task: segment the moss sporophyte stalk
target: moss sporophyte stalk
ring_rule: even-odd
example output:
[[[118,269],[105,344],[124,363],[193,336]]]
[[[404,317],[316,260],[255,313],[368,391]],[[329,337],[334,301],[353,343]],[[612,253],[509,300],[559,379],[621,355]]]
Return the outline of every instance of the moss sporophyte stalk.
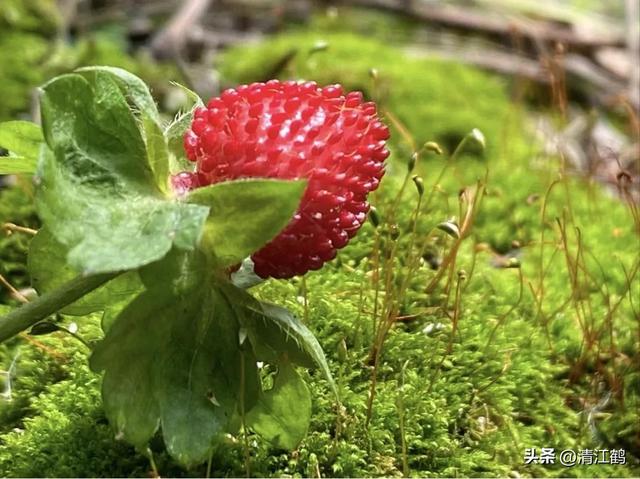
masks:
[[[41,296],[0,318],[0,340],[5,340],[54,313],[81,314],[103,311],[104,338],[91,347],[90,368],[103,373],[102,396],[105,413],[119,436],[143,451],[159,429],[169,453],[179,463],[189,466],[205,462],[227,434],[255,432],[278,448],[292,449],[304,438],[311,418],[311,391],[294,365],[320,369],[337,398],[337,390],[320,345],[306,326],[284,308],[260,301],[228,280],[228,271],[250,256],[257,276],[287,278],[315,270],[334,257],[364,223],[369,208],[367,193],[376,189],[384,172],[389,130],[377,117],[375,103],[364,102],[361,92],[344,93],[339,84],[320,88],[315,82],[280,82],[254,83],[227,90],[204,106],[198,99],[187,123],[183,118],[164,128],[147,86],[128,71],[106,67],[91,67],[54,78],[41,88],[42,133],[37,125],[21,121],[0,124],[1,137],[12,155],[2,166],[35,173],[37,209],[44,225],[32,242],[29,260],[33,281]],[[269,390],[264,389],[257,365],[259,361],[277,370]],[[168,147],[182,136],[186,151]],[[180,170],[187,157],[193,169]]]

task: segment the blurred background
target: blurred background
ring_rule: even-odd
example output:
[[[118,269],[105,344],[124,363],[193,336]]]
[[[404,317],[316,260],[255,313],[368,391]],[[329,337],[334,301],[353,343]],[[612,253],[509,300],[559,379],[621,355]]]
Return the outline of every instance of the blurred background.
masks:
[[[322,34],[345,32],[376,38],[399,47],[408,56],[451,60],[498,74],[510,82],[513,101],[521,101],[542,114],[550,108],[568,120],[561,129],[542,115],[535,131],[551,148],[560,147],[571,166],[610,182],[617,170],[611,159],[615,157],[629,174],[637,176],[637,114],[640,107],[639,10],[638,0],[479,0],[457,1],[413,0],[348,0],[344,1],[278,0],[159,0],[155,1],[61,0],[2,0],[0,7],[0,80],[4,93],[0,106],[0,119],[33,115],[32,89],[50,76],[88,64],[111,64],[131,69],[150,83],[165,112],[172,115],[186,104],[185,93],[169,85],[172,80],[186,85],[207,99],[235,81],[219,73],[220,55],[231,46],[256,44],[280,32],[301,31],[318,34],[318,50],[325,49]],[[256,75],[266,80],[284,72],[295,57],[308,54],[291,48]],[[632,113],[636,121],[624,121]]]

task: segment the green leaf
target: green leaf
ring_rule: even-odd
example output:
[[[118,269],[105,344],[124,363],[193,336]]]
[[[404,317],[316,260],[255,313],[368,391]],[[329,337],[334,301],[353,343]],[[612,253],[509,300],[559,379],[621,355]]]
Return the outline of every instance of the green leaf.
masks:
[[[38,157],[40,145],[44,141],[41,128],[34,123],[25,121],[9,121],[0,123],[0,147],[10,151],[19,157],[23,157],[34,164]]]
[[[175,87],[183,91],[187,96],[187,97],[195,107],[204,106],[204,102],[196,92],[181,84],[171,80],[170,84]]]
[[[182,249],[193,249],[199,238],[209,209],[174,201],[166,201],[156,197],[136,194],[132,191],[109,189],[108,178],[104,183],[96,178],[96,184],[89,186],[81,183],[85,176],[79,178],[48,154],[42,160],[40,187],[36,198],[39,214],[56,238],[69,249],[67,260],[72,268],[86,274],[134,269],[162,258],[174,245]]]
[[[318,367],[326,378],[334,394],[338,397],[338,392],[322,348],[313,334],[302,322],[286,309],[269,303],[260,302],[243,290],[227,282],[223,287],[223,291],[236,311],[236,315],[242,327],[243,332],[248,338],[258,360],[277,364],[284,357],[301,366],[308,367]]]
[[[70,267],[67,263],[68,250],[43,226],[30,242],[27,261],[32,285],[40,295],[56,289],[77,276],[79,272]],[[119,276],[101,287],[61,310],[63,314],[82,316],[97,311],[111,311],[118,305],[141,292],[143,287],[137,272],[133,271]]]
[[[196,108],[204,106],[204,103],[197,93],[182,85],[175,82],[170,83],[184,91],[192,103],[192,107],[187,111],[176,116],[172,123],[165,130],[170,156],[170,170],[173,175],[183,171],[192,171],[195,165],[187,159],[183,144],[183,138],[193,119],[193,115]]]
[[[299,204],[306,185],[305,181],[292,181],[261,179],[250,179],[224,182],[193,190],[188,197],[189,202],[202,204],[211,207],[206,230],[206,238],[218,261],[224,266],[236,264],[258,250],[277,235],[291,220]]]
[[[77,74],[63,75],[45,85],[41,99],[43,125],[46,141],[53,153],[43,148],[37,180],[39,184],[36,200],[39,214],[55,238],[69,250],[68,261],[71,267],[85,274],[134,269],[162,258],[174,246],[187,250],[193,249],[200,238],[209,208],[185,203],[164,197],[156,185],[156,178],[149,164],[147,147],[135,117],[115,80],[107,73],[96,71],[85,78]]]
[[[140,113],[142,121],[142,130],[146,146],[148,162],[154,174],[156,184],[161,191],[166,192],[168,187],[169,161],[167,145],[163,132],[161,120],[154,100],[146,84],[141,79],[129,72],[119,68],[103,66],[91,66],[78,69],[77,72],[87,74],[94,74],[99,73],[108,75],[116,82],[127,99],[132,102]]]
[[[294,449],[306,435],[310,421],[312,406],[310,391],[305,383],[289,362],[279,364],[279,370],[272,389],[263,394],[255,407],[247,413],[247,425],[265,439],[272,443],[275,447],[288,450]]]
[[[97,71],[92,76],[92,82],[77,74],[61,75],[48,83],[42,88],[41,103],[44,136],[48,145],[55,154],[58,161],[73,169],[74,173],[88,182],[103,181],[116,178],[129,187],[152,193],[153,175],[147,160],[144,141],[136,120],[122,92],[110,75]]]
[[[248,327],[248,334],[251,342],[255,349],[256,357],[268,361],[273,360],[273,355],[281,356],[285,352],[291,360],[303,366],[309,367],[313,365],[317,366],[326,378],[334,394],[338,399],[338,392],[322,348],[313,333],[291,313],[284,308],[260,301],[260,310],[249,307],[254,319],[249,325],[246,321],[242,324]]]
[[[0,175],[17,174],[30,174],[35,172],[37,167],[37,159],[33,159],[20,156],[0,156]]]
[[[185,133],[190,126],[193,118],[193,114],[195,107],[193,109],[176,117],[172,123],[166,128],[165,133],[167,140],[170,157],[170,170],[173,175],[184,171],[192,171],[195,165],[187,159],[186,153],[184,149],[183,138]]]
[[[264,305],[258,302],[258,309],[249,308],[248,322],[243,323],[247,328],[247,333],[258,360],[273,363],[277,362],[284,354],[292,361],[301,366],[312,368],[317,365],[313,355],[309,352],[302,337],[311,334],[293,315],[283,308],[279,308],[274,305]]]
[[[164,192],[168,191],[169,168],[169,154],[166,139],[160,125],[146,114],[142,114],[142,123],[147,151],[147,157],[155,178],[156,183],[159,189]]]
[[[104,310],[101,320],[101,327],[103,332],[107,333],[124,309],[130,305],[141,291],[137,292],[139,293],[129,296],[118,296],[112,299]],[[126,274],[132,274],[131,272]]]
[[[242,357],[238,337],[239,328],[234,312],[220,291],[207,282],[210,272],[203,258],[196,254],[172,253],[165,259],[143,269],[140,273],[147,288],[122,311],[102,342],[97,345],[91,358],[91,367],[97,371],[104,370],[103,400],[106,413],[119,435],[143,449],[160,425],[168,452],[183,465],[190,466],[205,461],[212,447],[226,434],[236,409],[240,388],[240,370]],[[245,363],[245,375],[254,377],[244,386],[255,388],[246,397],[256,397],[257,371],[254,359]]]
[[[136,106],[141,112],[145,113],[160,126],[160,119],[156,104],[147,86],[142,79],[131,73],[121,68],[105,66],[89,66],[75,70],[79,73],[93,73],[106,74],[116,81],[126,95]]]

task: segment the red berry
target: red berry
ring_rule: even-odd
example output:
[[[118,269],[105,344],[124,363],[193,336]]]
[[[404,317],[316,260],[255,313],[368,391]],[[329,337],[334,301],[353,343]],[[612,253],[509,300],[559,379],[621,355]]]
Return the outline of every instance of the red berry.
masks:
[[[190,128],[184,136],[184,146],[189,159],[196,163],[196,173],[182,173],[173,178],[173,187],[179,192],[223,181],[246,178],[308,179],[308,185],[298,210],[286,228],[268,244],[252,255],[256,274],[262,277],[287,278],[321,268],[323,263],[334,258],[338,249],[342,248],[363,224],[370,205],[366,202],[367,193],[376,189],[384,172],[384,162],[389,153],[385,146],[390,131],[377,117],[375,103],[364,103],[361,92],[351,92],[345,95],[340,84],[319,88],[315,82],[283,82],[272,80],[266,83],[256,83],[227,90],[196,111]]]

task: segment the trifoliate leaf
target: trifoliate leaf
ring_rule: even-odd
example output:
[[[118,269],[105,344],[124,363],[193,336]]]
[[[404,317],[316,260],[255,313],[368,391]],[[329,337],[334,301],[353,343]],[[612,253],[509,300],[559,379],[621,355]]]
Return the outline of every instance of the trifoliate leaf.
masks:
[[[95,71],[85,77],[75,74],[59,76],[44,86],[41,101],[44,136],[51,151],[42,149],[38,178],[37,206],[39,214],[54,237],[69,250],[68,261],[71,267],[85,274],[133,269],[160,259],[174,246],[187,250],[194,248],[200,237],[208,211],[206,207],[184,203],[164,197],[157,186],[155,175],[148,161],[147,148],[137,120],[119,86],[109,73]]]
[[[97,371],[104,371],[103,400],[107,416],[120,435],[138,447],[144,448],[160,425],[168,452],[183,465],[189,466],[205,461],[212,447],[229,431],[241,388],[241,362],[244,358],[245,397],[254,398],[258,395],[257,369],[254,358],[241,351],[238,341],[239,326],[232,308],[222,294],[208,281],[210,272],[203,258],[196,254],[173,254],[141,271],[146,290],[127,306],[112,325],[103,341],[97,345],[91,358],[91,367]]]
[[[75,71],[86,76],[98,73],[107,75],[116,82],[127,99],[134,105],[142,120],[142,131],[146,146],[149,165],[154,174],[157,186],[161,191],[166,192],[168,185],[169,163],[168,150],[162,127],[162,123],[154,100],[146,84],[141,79],[129,72],[119,68],[103,66],[91,66],[82,68]]]
[[[69,169],[73,168],[74,176],[81,178],[85,183],[109,180],[149,193],[153,192],[153,175],[146,158],[145,144],[136,119],[129,107],[125,97],[109,74],[95,71],[91,76],[91,81],[77,74],[68,74],[56,78],[45,85],[41,97],[42,119],[44,136],[48,145],[55,154],[57,161]]]

